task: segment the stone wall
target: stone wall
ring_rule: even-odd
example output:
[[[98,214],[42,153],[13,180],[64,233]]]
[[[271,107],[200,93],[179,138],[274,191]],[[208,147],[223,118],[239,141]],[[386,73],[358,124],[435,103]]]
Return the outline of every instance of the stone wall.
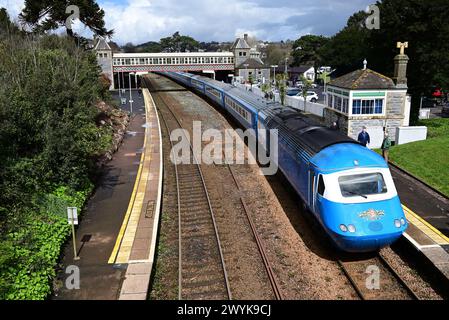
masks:
[[[388,117],[393,116],[400,116],[404,117],[404,110],[406,99],[406,93],[404,92],[388,92],[387,95],[386,101],[387,111],[386,109]]]
[[[325,126],[330,127],[331,126],[333,122],[337,122],[339,126],[339,130],[344,133],[348,135],[348,128],[349,130],[348,123],[348,117],[333,110],[326,107],[323,112],[324,118],[324,124]]]

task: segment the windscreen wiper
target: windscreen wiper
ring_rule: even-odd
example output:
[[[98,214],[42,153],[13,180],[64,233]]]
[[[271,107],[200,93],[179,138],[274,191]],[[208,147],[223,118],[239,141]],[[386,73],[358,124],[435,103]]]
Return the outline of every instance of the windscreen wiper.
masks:
[[[366,199],[367,199],[369,198],[365,195],[360,193],[349,191],[345,191],[346,193],[354,195],[360,196]]]

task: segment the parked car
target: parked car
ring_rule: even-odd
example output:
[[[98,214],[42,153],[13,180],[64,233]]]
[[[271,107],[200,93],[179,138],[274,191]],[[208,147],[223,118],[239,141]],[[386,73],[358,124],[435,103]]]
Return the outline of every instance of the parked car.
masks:
[[[313,91],[307,91],[306,101],[309,102],[315,103],[317,102],[319,98],[317,94]],[[303,95],[302,92],[301,92],[296,95],[296,96],[301,98],[302,99],[303,99]]]
[[[295,84],[295,86],[299,88],[303,88],[304,85],[302,81],[297,81]],[[317,84],[313,83],[311,85],[312,88],[317,88]]]
[[[302,91],[298,88],[289,88],[288,90],[287,88],[286,95],[291,96],[295,96]]]
[[[433,98],[423,97],[422,100],[422,108],[432,108],[437,106],[437,103],[435,99]]]

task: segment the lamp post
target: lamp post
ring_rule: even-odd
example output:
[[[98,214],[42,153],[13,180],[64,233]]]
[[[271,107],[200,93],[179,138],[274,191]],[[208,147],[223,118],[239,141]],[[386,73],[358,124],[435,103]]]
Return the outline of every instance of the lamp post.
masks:
[[[135,75],[133,74],[135,73],[131,72],[129,74],[129,83],[130,99],[129,101],[130,105],[130,113],[132,114],[133,111],[132,106],[133,102],[132,97],[131,79],[131,74]]]
[[[288,57],[286,57],[285,60],[285,71],[286,77],[288,74],[287,64],[288,62]]]
[[[276,68],[278,68],[278,65],[271,65],[271,68],[273,68],[273,74],[274,72],[273,79],[275,82],[276,80]]]
[[[118,71],[118,80],[119,94],[120,99],[122,96],[121,92],[120,77],[120,71]]]
[[[126,93],[125,84],[125,79],[124,72],[122,72],[122,85],[123,83],[122,93],[124,94]]]

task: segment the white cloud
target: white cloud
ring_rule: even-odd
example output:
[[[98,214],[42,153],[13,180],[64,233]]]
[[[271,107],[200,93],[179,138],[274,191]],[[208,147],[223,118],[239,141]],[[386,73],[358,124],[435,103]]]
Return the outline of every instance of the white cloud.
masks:
[[[272,8],[260,6],[256,1],[222,0],[216,0],[212,2],[208,0],[183,1],[167,0],[140,0],[136,1],[129,1],[125,4],[108,1],[100,2],[106,13],[106,19],[107,27],[115,30],[114,40],[120,43],[130,42],[139,43],[152,40],[157,41],[162,37],[168,36],[179,30],[181,34],[186,34],[202,41],[232,41],[236,36],[246,32],[257,37],[265,39],[281,39],[298,34],[299,30],[288,30],[291,34],[284,34],[286,30],[282,25],[288,17],[304,15],[303,11],[297,8],[285,7]],[[268,21],[273,25],[270,31],[257,27]]]
[[[0,7],[6,8],[12,20],[17,20],[17,17],[24,7],[24,0],[0,0]]]
[[[182,34],[191,36],[200,41],[233,41],[235,37],[247,33],[263,40],[278,40],[295,39],[302,35],[310,33],[320,33],[329,35],[338,31],[345,23],[348,17],[356,11],[363,10],[372,0],[354,0],[349,2],[337,0],[190,0],[98,0],[99,5],[105,10],[106,27],[115,31],[113,40],[121,44],[129,42],[136,44],[148,41],[157,41],[178,31]],[[12,17],[16,17],[23,7],[24,0],[0,0],[0,7],[6,7]],[[74,25],[74,31],[87,37],[92,33],[78,21]]]

